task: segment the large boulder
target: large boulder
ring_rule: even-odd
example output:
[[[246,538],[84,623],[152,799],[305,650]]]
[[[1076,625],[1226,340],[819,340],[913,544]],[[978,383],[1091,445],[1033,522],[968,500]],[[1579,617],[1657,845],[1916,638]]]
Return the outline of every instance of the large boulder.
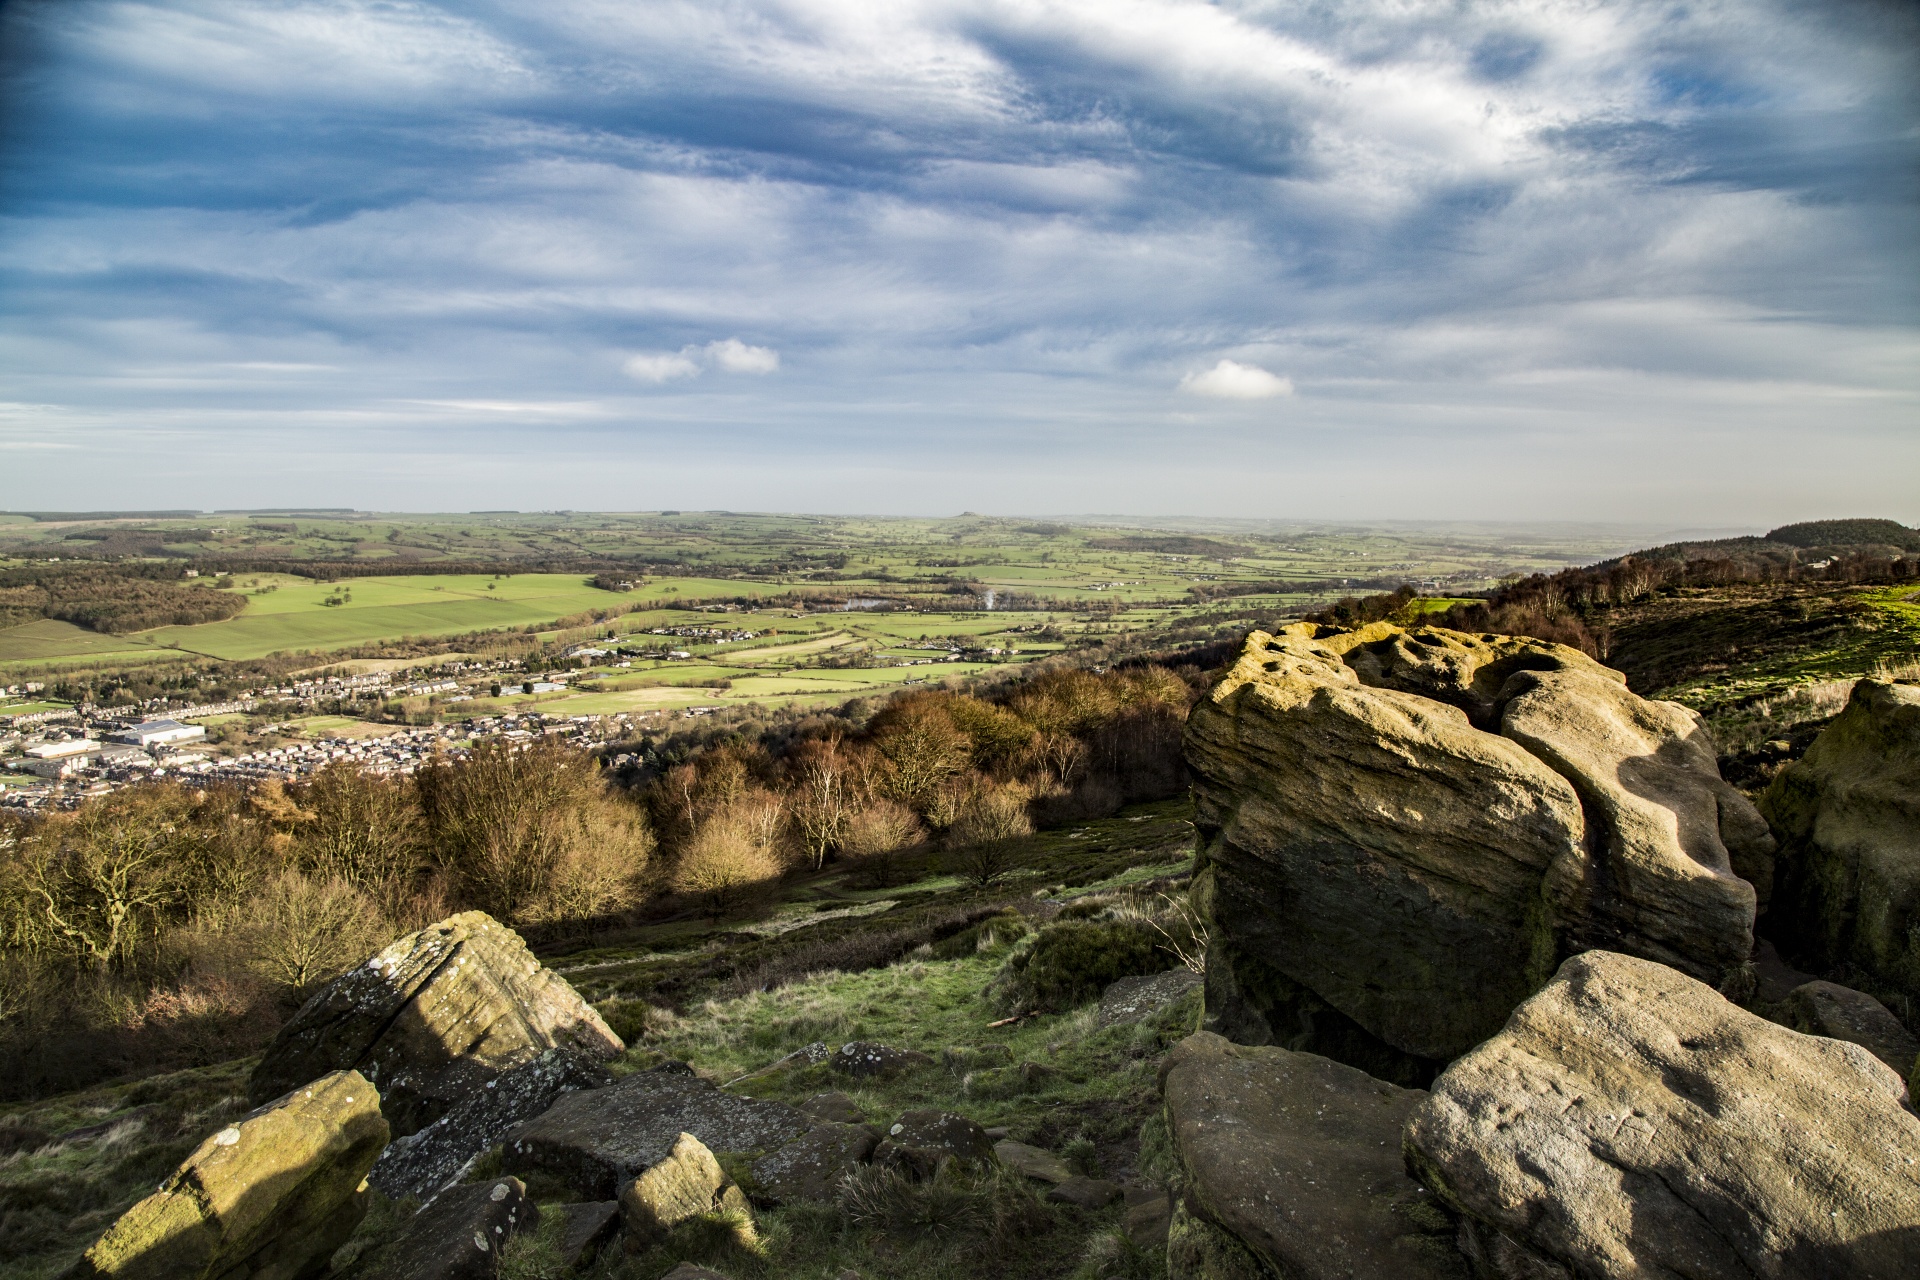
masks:
[[[222,1280],[298,1280],[325,1272],[331,1255],[354,1230],[366,1208],[363,1180],[390,1136],[375,1088],[358,1073],[335,1072],[269,1104],[204,1141],[154,1193],[127,1210],[87,1252],[71,1273],[77,1277],[114,1277],[118,1280],[183,1280],[218,1277]]]
[[[1770,930],[1787,953],[1817,968],[1850,967],[1860,973],[1858,984],[1885,996],[1903,995],[1908,1013],[1920,1008],[1920,686],[1860,680],[1841,714],[1819,735],[1801,759],[1779,773],[1760,803],[1781,839],[1777,899],[1770,913]]]
[[[498,1076],[559,1047],[591,1060],[607,1060],[625,1049],[621,1041],[564,979],[541,966],[518,935],[482,912],[466,912],[404,937],[314,995],[278,1034],[251,1076],[250,1095],[255,1101],[277,1095],[333,1070],[356,1069],[381,1088],[383,1109],[397,1134],[411,1134],[431,1123]]]
[[[1462,1218],[1462,1241],[1490,1273],[1506,1277],[1688,1277],[1692,1280],[1814,1280],[1842,1275],[1864,1280],[1912,1276],[1920,1254],[1920,1121],[1901,1107],[1903,1081],[1859,1045],[1797,1033],[1739,1009],[1708,986],[1663,965],[1597,950],[1568,959],[1548,986],[1517,1009],[1503,1031],[1450,1066],[1409,1120],[1404,1137],[1408,1167]]]
[[[746,1209],[744,1197],[726,1176],[713,1153],[692,1134],[681,1133],[666,1157],[648,1167],[622,1189],[619,1199],[619,1213],[629,1248],[635,1251],[664,1238],[679,1224],[720,1209]]]
[[[1278,1275],[1303,1280],[1468,1280],[1469,1266],[1454,1244],[1454,1226],[1426,1190],[1408,1176],[1401,1153],[1402,1125],[1426,1093],[1396,1087],[1324,1057],[1273,1047],[1239,1046],[1202,1031],[1175,1045],[1161,1065],[1167,1123],[1182,1173],[1183,1214],[1224,1231]],[[1183,1269],[1203,1273],[1209,1268],[1189,1264]]]
[[[1200,847],[1193,898],[1214,927],[1207,972],[1208,1025],[1235,1040],[1315,1049],[1396,1079],[1419,1079],[1492,1033],[1567,953],[1602,944],[1668,961],[1717,983],[1745,962],[1751,948],[1755,890],[1733,872],[1732,844],[1751,865],[1770,847],[1762,822],[1718,776],[1704,731],[1691,711],[1633,696],[1618,675],[1573,649],[1537,641],[1378,624],[1354,631],[1298,623],[1272,635],[1253,632],[1233,666],[1189,717],[1185,749],[1194,779]]]
[[[593,1199],[614,1199],[627,1182],[670,1156],[682,1133],[691,1135],[712,1152],[755,1156],[776,1151],[813,1129],[817,1120],[784,1103],[728,1093],[695,1075],[679,1063],[631,1075],[604,1089],[564,1094],[543,1114],[508,1131],[503,1142],[505,1167],[512,1173],[544,1172]]]
[[[1862,1045],[1904,1078],[1915,1070],[1920,1054],[1920,1043],[1881,1002],[1862,992],[1825,981],[1811,981],[1793,989],[1781,1003],[1776,1020],[1806,1034],[1830,1037]]]

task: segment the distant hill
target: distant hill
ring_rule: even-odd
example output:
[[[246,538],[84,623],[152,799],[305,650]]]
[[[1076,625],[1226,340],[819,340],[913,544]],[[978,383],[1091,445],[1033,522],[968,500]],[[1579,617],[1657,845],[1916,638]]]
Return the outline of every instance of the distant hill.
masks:
[[[1795,523],[1775,529],[1765,536],[1765,540],[1805,548],[1821,547],[1892,546],[1911,551],[1920,551],[1920,531],[1887,519],[1840,519]]]

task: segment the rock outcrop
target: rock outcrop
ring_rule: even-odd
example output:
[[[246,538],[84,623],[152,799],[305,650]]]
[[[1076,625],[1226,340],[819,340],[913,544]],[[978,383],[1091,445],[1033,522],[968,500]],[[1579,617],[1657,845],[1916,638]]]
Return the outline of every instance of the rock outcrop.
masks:
[[[498,1272],[501,1246],[514,1235],[537,1227],[540,1214],[519,1178],[506,1177],[450,1189],[405,1224],[398,1239],[377,1253],[355,1273],[359,1280],[491,1280]]]
[[[1109,985],[1102,994],[1096,1013],[1098,1024],[1103,1027],[1143,1021],[1154,1016],[1203,986],[1203,977],[1185,967],[1158,974],[1122,978]]]
[[[503,1142],[505,1166],[512,1173],[545,1172],[593,1199],[614,1199],[629,1180],[669,1157],[681,1134],[690,1134],[713,1152],[747,1154],[771,1153],[809,1131],[817,1121],[786,1104],[727,1093],[678,1064],[629,1075],[608,1088],[562,1095],[544,1114],[509,1131]]]
[[[1916,1059],[1920,1057],[1920,1044],[1885,1006],[1867,994],[1829,982],[1814,980],[1792,990],[1781,1004],[1778,1020],[1805,1034],[1824,1036],[1861,1045],[1904,1078],[1916,1070]]]
[[[86,1253],[71,1274],[77,1277],[114,1277],[118,1280],[249,1280],[298,1280],[324,1272],[333,1251],[351,1234],[366,1209],[363,1180],[390,1136],[375,1088],[358,1073],[347,1071],[330,1074],[261,1108],[203,1142],[153,1194],[130,1208]]]
[[[1891,996],[1897,992],[1920,1010],[1920,686],[1860,680],[1845,707],[1799,760],[1782,771],[1762,798],[1761,807],[1781,837],[1778,899],[1770,913],[1770,931],[1787,953],[1806,966],[1827,969],[1849,965],[1864,975],[1859,984]]]
[[[1275,1047],[1242,1047],[1203,1031],[1175,1045],[1161,1065],[1167,1123],[1183,1175],[1182,1214],[1223,1231],[1279,1276],[1299,1280],[1469,1280],[1468,1265],[1454,1245],[1454,1225],[1406,1171],[1401,1152],[1401,1127],[1426,1094],[1393,1086],[1329,1059]],[[1188,1243],[1185,1271],[1204,1274],[1206,1253]]]
[[[595,1061],[616,1056],[625,1046],[565,980],[540,965],[517,934],[481,912],[466,912],[401,938],[315,995],[280,1031],[252,1075],[249,1094],[256,1100],[275,1096],[335,1070],[356,1069],[380,1089],[383,1109],[396,1134],[413,1134],[497,1077],[558,1047]]]
[[[907,1110],[890,1127],[871,1155],[874,1164],[894,1168],[914,1179],[930,1179],[950,1160],[980,1165],[993,1155],[992,1140],[984,1128],[967,1117],[933,1108]]]
[[[1812,1280],[1839,1275],[1871,1280],[1910,1276],[1920,1255],[1920,1121],[1901,1107],[1902,1081],[1859,1045],[1796,1033],[1741,1010],[1704,984],[1657,963],[1598,950],[1570,958],[1543,990],[1520,1006],[1500,1033],[1450,1066],[1409,1120],[1404,1137],[1408,1167],[1462,1218],[1462,1242],[1488,1273],[1504,1277],[1689,1277],[1695,1280]]]
[[[873,1130],[866,1125],[823,1121],[794,1140],[754,1161],[750,1167],[756,1196],[777,1203],[832,1201],[842,1177],[869,1159],[878,1141]]]
[[[1618,675],[1574,650],[1537,641],[1377,624],[1354,632],[1300,623],[1271,636],[1257,632],[1188,722],[1186,754],[1194,775],[1201,846],[1193,897],[1214,928],[1207,973],[1208,1026],[1237,1041],[1310,1047],[1388,1077],[1414,1081],[1497,1030],[1513,1007],[1544,982],[1565,954],[1596,945],[1651,956],[1717,983],[1748,959],[1756,895],[1734,866],[1763,867],[1772,842],[1752,807],[1718,777],[1710,744],[1693,712],[1631,695]]]

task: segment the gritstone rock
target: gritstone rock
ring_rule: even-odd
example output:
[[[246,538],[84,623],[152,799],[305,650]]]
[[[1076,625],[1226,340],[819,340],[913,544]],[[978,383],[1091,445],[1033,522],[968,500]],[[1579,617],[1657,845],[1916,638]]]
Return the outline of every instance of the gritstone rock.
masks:
[[[1123,1191],[1118,1184],[1108,1180],[1079,1175],[1075,1175],[1052,1187],[1044,1197],[1048,1202],[1071,1204],[1084,1209],[1097,1210],[1120,1198]]]
[[[983,1162],[992,1155],[992,1143],[981,1126],[966,1117],[936,1109],[914,1109],[902,1114],[873,1152],[872,1163],[893,1168],[915,1179],[930,1179],[947,1161]]]
[[[1915,1069],[1916,1057],[1920,1057],[1920,1044],[1885,1006],[1868,995],[1834,983],[1814,981],[1790,991],[1781,1009],[1784,1023],[1805,1034],[1824,1036],[1859,1044],[1904,1077]]]
[[[728,1093],[683,1070],[651,1070],[632,1074],[606,1088],[562,1095],[544,1114],[509,1131],[503,1142],[506,1169],[513,1172],[543,1171],[594,1199],[611,1199],[634,1176],[668,1157],[681,1133],[690,1133],[712,1151],[731,1153],[769,1153],[807,1132],[816,1122],[787,1104]]]
[[[617,1201],[591,1201],[559,1206],[548,1211],[562,1216],[562,1224],[558,1233],[557,1246],[565,1266],[577,1271],[588,1265],[617,1230],[619,1223],[619,1205]]]
[[[1145,1251],[1165,1250],[1171,1223],[1172,1204],[1170,1196],[1165,1190],[1157,1188],[1139,1188],[1126,1190],[1125,1232],[1134,1245]]]
[[[631,1251],[640,1249],[665,1237],[674,1227],[699,1215],[728,1207],[745,1207],[709,1149],[691,1134],[681,1133],[666,1158],[651,1165],[623,1188],[619,1196],[621,1222]]]
[[[799,1105],[799,1110],[819,1120],[848,1124],[865,1124],[865,1114],[854,1100],[843,1092],[833,1091],[815,1095]]]
[[[476,1156],[492,1147],[516,1124],[542,1114],[561,1093],[604,1087],[612,1082],[605,1066],[564,1049],[550,1049],[534,1060],[491,1079],[454,1104],[446,1114],[417,1133],[394,1141],[380,1158],[369,1177],[369,1185],[396,1200],[411,1196],[426,1200],[457,1179]]]
[[[1454,1226],[1427,1191],[1407,1176],[1401,1149],[1401,1127],[1426,1094],[1393,1086],[1329,1059],[1274,1047],[1239,1046],[1204,1031],[1176,1044],[1162,1064],[1166,1114],[1175,1152],[1187,1176],[1183,1198],[1186,1213],[1225,1232],[1279,1275],[1301,1280],[1468,1280],[1469,1266],[1453,1244]]]
[[[1046,1150],[1010,1140],[1002,1140],[994,1143],[993,1152],[997,1160],[1004,1166],[1030,1179],[1056,1185],[1063,1183],[1075,1176],[1063,1159]]]
[[[331,1254],[349,1236],[365,1211],[363,1180],[389,1137],[373,1086],[356,1072],[336,1072],[267,1105],[203,1142],[153,1194],[131,1207],[86,1253],[70,1274],[79,1277],[114,1277],[118,1280],[185,1280],[191,1278],[294,1280],[324,1272]]]
[[[512,1235],[535,1228],[541,1215],[518,1178],[506,1177],[450,1189],[406,1224],[399,1238],[373,1256],[369,1264],[356,1273],[365,1280],[488,1280],[497,1273],[500,1248]]]
[[[871,1042],[848,1042],[829,1059],[832,1069],[859,1079],[888,1079],[934,1061],[929,1055],[913,1050],[902,1050]]]
[[[802,1136],[753,1162],[749,1167],[758,1194],[778,1204],[799,1201],[830,1201],[844,1175],[869,1159],[878,1141],[870,1127],[856,1124],[821,1122]]]
[[[1377,625],[1349,632],[1308,623],[1250,636],[1234,666],[1189,717],[1185,749],[1194,774],[1201,849],[1192,898],[1213,925],[1206,982],[1209,1026],[1238,1041],[1311,1047],[1400,1079],[1417,1079],[1492,1033],[1568,952],[1600,943],[1659,957],[1719,982],[1749,956],[1755,894],[1732,865],[1761,863],[1771,843],[1752,808],[1717,777],[1711,749],[1693,713],[1627,693],[1617,675],[1577,651],[1546,642]]]
[[[1810,746],[1804,757],[1776,777],[1761,804],[1782,839],[1777,900],[1770,913],[1773,933],[1789,956],[1805,956],[1816,969],[1850,964],[1871,977],[1864,985],[1896,991],[1920,1007],[1920,686],[1861,680],[1855,686],[1847,706]]]
[[[1204,978],[1185,967],[1153,975],[1124,977],[1109,985],[1102,994],[1097,1011],[1098,1024],[1103,1027],[1142,1021],[1171,1006],[1189,993],[1202,987]]]
[[[466,912],[401,938],[312,997],[278,1034],[253,1073],[249,1091],[255,1100],[276,1095],[332,1070],[355,1068],[381,1088],[385,1113],[397,1134],[411,1134],[426,1126],[495,1076],[531,1061],[548,1049],[565,1048],[595,1061],[616,1056],[625,1046],[564,979],[539,965],[518,935],[481,912]]]
[[[1415,1174],[1462,1216],[1462,1244],[1494,1274],[1611,1280],[1660,1275],[1706,1280],[1816,1280],[1836,1276],[1881,1280],[1912,1276],[1920,1251],[1920,1121],[1900,1106],[1904,1085],[1894,1073],[1857,1044],[1799,1034],[1743,1011],[1703,984],[1662,965],[1613,953],[1591,952],[1569,959],[1545,988],[1515,1011],[1506,1029],[1450,1066],[1406,1126],[1406,1157]]]

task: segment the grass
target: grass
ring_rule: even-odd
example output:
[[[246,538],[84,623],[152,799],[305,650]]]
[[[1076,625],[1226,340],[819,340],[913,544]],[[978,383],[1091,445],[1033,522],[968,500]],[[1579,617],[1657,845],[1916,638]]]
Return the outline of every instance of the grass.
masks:
[[[721,1082],[755,1070],[814,1040],[872,1039],[933,1054],[997,1044],[1015,1061],[1045,1065],[1027,1093],[981,1097],[969,1092],[963,1053],[887,1082],[854,1082],[817,1067],[764,1077],[749,1087],[755,1095],[796,1102],[831,1088],[849,1092],[871,1120],[886,1122],[912,1106],[951,1109],[1115,1179],[1142,1173],[1140,1138],[1156,1108],[1157,1054],[1194,1027],[1199,1005],[1191,1000],[1150,1026],[1098,1029],[1089,1006],[1001,1027],[985,989],[1008,955],[1013,933],[988,926],[942,944],[944,922],[984,919],[1040,887],[1071,895],[1178,870],[1191,833],[1183,800],[1155,804],[1021,841],[1017,876],[1008,884],[984,891],[945,872],[936,853],[907,856],[896,887],[860,886],[845,867],[793,878],[749,919],[663,921],[604,946],[547,959],[627,1033],[632,1047],[615,1070],[631,1071],[673,1056]],[[629,1257],[613,1247],[589,1274],[612,1280],[656,1280],[682,1259],[714,1266],[736,1280],[832,1280],[850,1267],[868,1280],[1154,1276],[1154,1270],[1096,1271],[1081,1266],[1084,1256],[1113,1254],[1121,1207],[1095,1212],[1042,1202],[1037,1187],[986,1169],[957,1175],[932,1188],[878,1188],[866,1225],[852,1223],[838,1206],[799,1205],[760,1210],[750,1244],[734,1222],[698,1222],[655,1250]],[[205,1137],[243,1113],[247,1059],[0,1109],[0,1273],[23,1280],[50,1280]],[[562,1280],[551,1251],[532,1238],[503,1257],[503,1276],[520,1280]],[[364,1227],[370,1238],[395,1229],[394,1214],[377,1211]],[[544,1182],[533,1190],[550,1207],[564,1191]],[[836,945],[845,970],[820,961]]]

